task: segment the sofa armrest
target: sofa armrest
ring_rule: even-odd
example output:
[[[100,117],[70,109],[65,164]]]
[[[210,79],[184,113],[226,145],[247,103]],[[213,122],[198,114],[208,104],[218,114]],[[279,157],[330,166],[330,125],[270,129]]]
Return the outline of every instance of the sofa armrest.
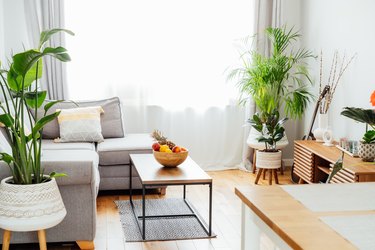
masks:
[[[44,150],[42,156],[42,166],[46,174],[48,174],[54,171],[67,174],[69,176],[55,179],[59,185],[75,185],[93,183],[97,184],[99,179],[98,168],[98,155],[95,151],[87,150]]]

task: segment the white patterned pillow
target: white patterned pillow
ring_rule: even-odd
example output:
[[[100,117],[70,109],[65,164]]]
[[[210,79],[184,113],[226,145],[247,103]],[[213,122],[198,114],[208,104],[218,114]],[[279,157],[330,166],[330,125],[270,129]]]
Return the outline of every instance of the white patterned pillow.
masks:
[[[97,106],[93,107],[85,107],[68,109],[64,109],[58,110],[62,112],[58,115],[58,120],[60,131],[60,138],[55,139],[55,142],[102,142],[103,140],[100,119],[100,114],[104,112],[101,106]]]

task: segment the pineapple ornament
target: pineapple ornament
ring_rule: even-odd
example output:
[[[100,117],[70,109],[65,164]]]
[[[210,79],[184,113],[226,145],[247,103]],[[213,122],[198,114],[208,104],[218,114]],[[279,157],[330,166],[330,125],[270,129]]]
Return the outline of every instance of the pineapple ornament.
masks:
[[[166,138],[168,137],[163,136],[162,132],[158,130],[154,130],[151,135],[151,137],[155,139],[160,145],[167,145],[171,150],[177,145],[171,141]]]

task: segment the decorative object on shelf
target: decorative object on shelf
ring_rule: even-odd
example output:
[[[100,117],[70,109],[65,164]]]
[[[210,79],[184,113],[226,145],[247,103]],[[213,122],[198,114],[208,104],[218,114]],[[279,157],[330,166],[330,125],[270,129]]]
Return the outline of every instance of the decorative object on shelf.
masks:
[[[318,113],[318,126],[313,132],[315,138],[317,142],[323,142],[323,136],[328,127],[328,114],[326,113]]]
[[[336,145],[336,147],[340,149],[340,150],[353,157],[359,157],[358,152],[358,141],[351,140],[349,141],[345,138],[340,138],[340,140],[339,145]]]
[[[152,146],[154,156],[157,162],[166,167],[176,167],[181,164],[185,161],[188,155],[188,150],[185,148],[177,145],[173,142],[169,140],[163,135],[161,131],[155,129],[150,136],[156,141]]]
[[[282,155],[280,150],[277,150],[277,142],[283,138],[285,131],[283,124],[289,119],[287,118],[279,119],[280,116],[278,111],[275,108],[272,113],[269,114],[263,113],[263,116],[258,113],[255,113],[252,118],[248,121],[254,129],[261,133],[261,136],[257,140],[264,143],[265,149],[263,150],[257,150],[257,155],[256,166],[259,170],[255,182],[256,185],[263,170],[268,168],[270,172],[269,183],[272,184],[272,172],[274,172],[276,184],[278,182],[276,169],[281,168],[281,163]]]
[[[70,61],[70,57],[64,47],[47,47],[46,45],[53,34],[64,32],[73,35],[71,31],[63,29],[52,29],[41,32],[38,48],[29,50],[13,55],[8,70],[0,69],[0,86],[3,101],[0,105],[2,112],[0,118],[3,128],[12,150],[11,154],[0,152],[0,159],[9,165],[12,176],[2,181],[0,188],[0,204],[2,213],[0,226],[4,229],[4,238],[8,245],[10,240],[10,231],[15,230],[19,231],[31,228],[43,230],[38,233],[41,244],[45,245],[45,228],[56,225],[63,219],[66,213],[62,201],[57,201],[62,198],[58,194],[58,190],[54,178],[65,175],[53,172],[47,176],[41,166],[41,131],[46,124],[59,116],[59,111],[46,116],[47,112],[57,101],[45,106],[45,114],[40,117],[32,115],[32,109],[36,113],[37,109],[42,105],[47,95],[47,91],[41,91],[39,80],[42,76],[43,63],[42,58],[46,56],[51,56],[63,62]],[[51,199],[58,203],[57,207],[44,210],[40,209]],[[38,195],[34,190],[49,186],[57,188],[53,192],[47,191],[41,191],[45,195]],[[37,223],[33,226],[23,221],[24,216],[30,218],[29,222]],[[50,215],[41,218],[42,213],[52,213]],[[34,205],[29,203],[29,199],[33,200]],[[19,204],[30,204],[24,207]],[[29,208],[29,212],[22,211]],[[30,123],[28,128],[26,121]],[[53,193],[54,197],[50,197]]]
[[[334,146],[333,142],[333,138],[332,131],[329,126],[328,128],[327,126],[327,128],[323,133],[323,141],[324,141],[323,145],[326,146]]]
[[[359,155],[363,161],[367,161],[372,162],[375,158],[375,109],[366,109],[350,107],[345,107],[341,114],[358,122],[365,123],[366,125],[366,131],[361,140],[359,146]],[[375,90],[370,97],[370,101],[374,107],[375,105],[375,101],[373,102],[375,98]],[[369,125],[372,129],[369,130],[368,127]]]
[[[345,62],[346,57],[345,53],[339,66],[339,55],[338,51],[335,51],[334,54],[330,70],[330,73],[326,84],[323,88],[323,54],[321,50],[320,57],[320,72],[319,89],[320,97],[324,91],[325,92],[322,98],[319,103],[318,126],[313,132],[315,139],[319,142],[323,142],[323,135],[329,125],[328,116],[328,110],[333,98],[333,96],[342,76],[350,64],[353,60],[355,58],[356,54],[351,57],[348,62]],[[329,87],[327,91],[327,86]]]
[[[346,54],[344,54],[343,58],[340,65],[338,65],[339,63],[339,55],[338,51],[335,51],[333,57],[331,65],[330,72],[326,85],[330,86],[328,92],[320,103],[320,107],[319,112],[321,114],[325,114],[327,113],[333,98],[334,92],[335,94],[336,89],[339,84],[342,77],[342,76],[350,64],[356,56],[356,54],[354,54],[346,63]],[[320,57],[320,68],[319,93],[322,93],[324,89],[323,86],[323,54],[321,50]]]

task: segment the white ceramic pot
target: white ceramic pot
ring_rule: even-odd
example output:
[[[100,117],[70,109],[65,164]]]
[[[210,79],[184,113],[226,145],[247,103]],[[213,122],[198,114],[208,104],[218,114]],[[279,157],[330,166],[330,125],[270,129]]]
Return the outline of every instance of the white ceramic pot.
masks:
[[[257,149],[256,156],[257,154],[256,163],[256,167],[258,168],[273,169],[277,169],[281,167],[282,153],[279,149],[277,152],[266,152],[258,150]]]
[[[8,182],[13,178],[9,177],[2,180],[0,186],[0,228],[12,231],[35,231],[50,228],[60,223],[66,215],[66,210],[64,205],[55,178],[47,182],[38,184],[22,185],[15,185]]]
[[[362,158],[363,161],[369,162],[373,162],[375,158],[375,143],[364,143],[361,141],[360,141],[358,154],[360,158]]]
[[[317,142],[323,142],[323,136],[325,131],[327,130],[328,126],[328,115],[327,113],[325,114],[318,113],[318,126],[313,132],[315,138]]]

